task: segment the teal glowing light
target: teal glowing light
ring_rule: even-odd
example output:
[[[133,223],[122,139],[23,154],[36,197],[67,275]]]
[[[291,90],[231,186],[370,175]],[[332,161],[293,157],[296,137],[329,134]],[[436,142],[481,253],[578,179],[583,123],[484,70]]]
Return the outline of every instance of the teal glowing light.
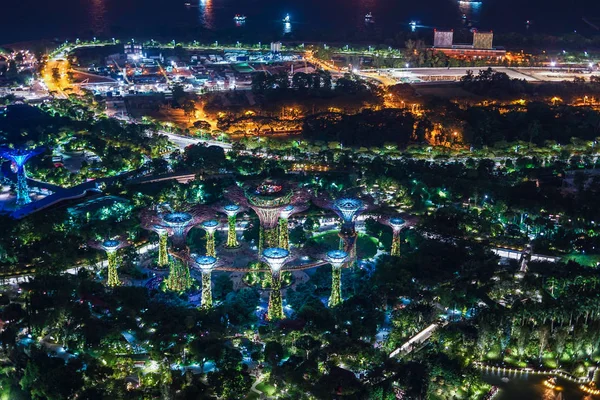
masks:
[[[217,261],[218,260],[214,257],[210,256],[200,256],[195,259],[195,262],[201,270],[203,270],[212,269],[215,265]]]
[[[0,148],[0,156],[15,163],[17,170],[17,205],[20,206],[31,203],[27,181],[27,177],[25,165],[30,158],[42,152],[43,148],[29,149],[15,149],[3,147],[4,148]]]
[[[334,201],[334,209],[337,210],[342,218],[346,223],[353,222],[355,217],[359,211],[363,209],[364,204],[361,200],[354,198],[342,198]]]

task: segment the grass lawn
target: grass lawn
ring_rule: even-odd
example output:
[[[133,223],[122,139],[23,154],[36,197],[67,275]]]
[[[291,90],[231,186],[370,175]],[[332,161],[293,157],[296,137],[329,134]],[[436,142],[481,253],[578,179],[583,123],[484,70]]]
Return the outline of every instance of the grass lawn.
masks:
[[[362,259],[371,258],[377,253],[377,240],[370,236],[360,233],[358,234],[357,249],[358,257]],[[340,240],[337,231],[330,231],[316,236],[310,239],[310,241],[314,241],[317,245],[322,246],[327,249],[338,249]]]
[[[260,382],[256,387],[256,389],[264,393],[268,396],[273,396],[276,392],[277,391],[275,387],[267,383],[263,382]]]
[[[595,267],[600,261],[600,255],[594,254],[589,255],[577,253],[572,253],[563,257],[563,261],[568,261],[572,260],[582,265],[590,267]]]

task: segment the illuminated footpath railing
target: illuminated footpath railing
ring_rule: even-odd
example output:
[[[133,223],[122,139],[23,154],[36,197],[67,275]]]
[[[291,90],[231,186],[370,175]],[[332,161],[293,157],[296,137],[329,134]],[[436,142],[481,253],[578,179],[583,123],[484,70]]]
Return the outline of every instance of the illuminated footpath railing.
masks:
[[[565,371],[559,369],[547,370],[537,370],[530,368],[512,368],[493,366],[486,365],[480,362],[473,362],[474,367],[482,371],[496,372],[509,373],[521,374],[544,375],[554,376],[559,377],[574,383],[583,384],[589,384],[591,381],[586,377],[577,377]]]

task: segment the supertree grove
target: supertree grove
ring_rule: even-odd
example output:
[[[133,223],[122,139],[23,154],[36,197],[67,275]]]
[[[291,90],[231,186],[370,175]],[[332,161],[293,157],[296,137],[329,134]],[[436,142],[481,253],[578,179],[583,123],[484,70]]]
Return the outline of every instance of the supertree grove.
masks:
[[[40,154],[43,150],[42,148],[28,149],[18,149],[3,147],[0,150],[0,156],[13,162],[16,165],[17,183],[16,193],[17,197],[16,203],[19,207],[25,205],[31,202],[31,199],[29,195],[29,188],[27,182],[27,174],[25,165],[29,159],[36,155]]]
[[[90,241],[89,244],[92,248],[103,250],[107,253],[107,286],[112,287],[120,285],[121,283],[118,276],[119,258],[117,252],[120,249],[129,245],[129,242],[118,238],[114,239],[110,239],[101,241]]]
[[[282,268],[288,260],[290,255],[288,250],[280,248],[268,248],[263,251],[262,256],[263,261],[269,266],[272,276],[271,290],[269,300],[267,316],[270,321],[274,321],[282,319],[285,317],[283,309],[280,274]]]
[[[212,282],[211,277],[213,269],[217,263],[217,258],[210,256],[201,256],[199,257],[192,257],[193,261],[192,264],[195,268],[200,269],[202,276],[202,285],[201,308],[211,308],[213,303],[212,292]]]
[[[212,257],[216,257],[215,233],[215,232],[219,225],[219,222],[216,220],[209,220],[202,222],[201,226],[206,232],[206,256]]]
[[[166,231],[166,235],[171,238],[172,245],[175,251],[186,249],[186,241],[187,233],[195,226],[210,218],[212,211],[203,207],[198,206],[194,207],[188,207],[180,211],[176,212],[168,208],[165,210],[153,208],[142,213],[142,227],[159,233],[159,266],[162,258],[164,263],[164,256],[161,256],[161,247],[164,242],[166,245],[166,238],[163,231]],[[167,257],[169,268],[169,275],[165,282],[166,287],[170,290],[180,292],[187,290],[191,287],[192,281],[187,263],[181,261],[172,257]]]
[[[342,302],[341,287],[341,270],[348,257],[348,253],[344,251],[340,250],[329,251],[326,255],[326,260],[331,264],[332,268],[332,277],[331,294],[328,303],[329,307],[334,307],[338,305]]]

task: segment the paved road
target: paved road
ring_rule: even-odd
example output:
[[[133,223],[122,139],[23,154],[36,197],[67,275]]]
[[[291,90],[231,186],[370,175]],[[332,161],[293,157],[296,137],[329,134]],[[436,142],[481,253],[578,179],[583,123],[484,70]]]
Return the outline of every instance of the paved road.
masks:
[[[428,78],[443,77],[452,77],[459,78],[467,74],[467,71],[471,70],[475,74],[488,67],[459,67],[457,68],[406,68],[388,69],[379,71],[380,74],[389,76],[396,79],[409,78],[421,79],[424,77]],[[517,79],[523,79],[529,81],[537,81],[538,79],[528,73],[526,69],[520,69],[501,67],[492,67],[494,71],[506,73],[510,78]]]
[[[184,136],[168,133],[164,131],[160,133],[168,137],[171,142],[181,149],[193,144],[204,143],[210,146],[215,146],[222,147],[226,152],[232,149],[232,144],[213,140],[209,140]]]

